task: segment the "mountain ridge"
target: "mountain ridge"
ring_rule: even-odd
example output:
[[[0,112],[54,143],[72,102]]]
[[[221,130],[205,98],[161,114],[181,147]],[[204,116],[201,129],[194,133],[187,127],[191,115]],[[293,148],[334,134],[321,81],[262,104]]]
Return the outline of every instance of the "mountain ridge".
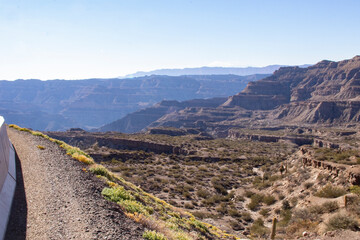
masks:
[[[33,80],[0,81],[0,114],[4,116],[8,122],[39,130],[56,131],[79,127],[89,130],[94,129],[123,117],[127,114],[155,104],[163,100],[171,100],[184,101],[196,98],[226,97],[244,88],[249,81],[253,81],[263,78],[269,75],[256,74],[249,76],[226,75],[168,76],[151,76],[127,79],[100,79],[70,80],[53,80],[49,81]]]
[[[232,74],[242,76],[257,74],[272,74],[276,70],[277,70],[281,67],[288,66],[286,65],[270,65],[263,67],[210,67],[206,66],[195,68],[180,68],[158,69],[150,71],[139,71],[132,74],[125,75],[124,78],[129,78],[154,75],[180,76],[183,75],[215,75]],[[300,67],[307,67],[311,64],[303,64],[305,65],[300,65]]]
[[[360,119],[360,55],[353,58],[337,62],[324,60],[307,68],[293,67],[283,67],[276,71],[270,76],[257,81],[249,82],[243,91],[231,96],[222,104],[216,107],[191,107],[180,109],[164,115],[147,127],[155,127],[161,126],[172,127],[198,127],[199,122],[211,129],[220,128],[229,128],[233,126],[245,126],[287,124],[340,124],[358,123]]]

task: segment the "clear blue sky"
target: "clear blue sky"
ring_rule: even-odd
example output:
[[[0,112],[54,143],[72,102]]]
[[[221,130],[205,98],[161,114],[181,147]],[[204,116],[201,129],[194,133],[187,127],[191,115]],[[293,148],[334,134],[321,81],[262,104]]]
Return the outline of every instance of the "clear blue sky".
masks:
[[[324,59],[335,60],[347,59],[360,54],[360,0],[210,0],[163,0],[22,0],[0,0],[0,79],[34,78],[47,79],[74,79],[94,77],[115,77],[139,71],[167,68],[176,68],[210,66],[264,66],[272,64],[283,64],[292,65],[314,63]]]

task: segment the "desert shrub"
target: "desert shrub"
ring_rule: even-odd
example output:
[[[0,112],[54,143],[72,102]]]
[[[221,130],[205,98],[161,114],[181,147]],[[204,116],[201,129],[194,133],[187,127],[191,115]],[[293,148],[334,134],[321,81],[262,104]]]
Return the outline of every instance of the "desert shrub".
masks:
[[[9,124],[8,126],[11,128],[18,129],[16,130],[28,132],[31,133],[31,130],[26,128],[22,128],[14,124]]]
[[[246,190],[244,195],[246,196],[244,197],[251,198],[255,193],[249,190]]]
[[[191,203],[186,203],[185,202],[184,207],[188,209],[193,209],[194,207],[195,206]]]
[[[124,210],[131,213],[135,213],[135,212],[144,214],[145,215],[149,215],[149,212],[147,208],[139,202],[131,200],[122,200],[117,203],[124,209]]]
[[[197,218],[203,219],[204,218],[210,218],[214,216],[210,213],[201,211],[195,211],[191,213]]]
[[[314,184],[313,182],[305,182],[304,185],[305,188],[307,189],[311,188]]]
[[[288,210],[281,210],[280,215],[279,227],[280,226],[287,226],[291,219],[292,219],[292,215],[291,210],[287,209]]]
[[[89,170],[93,173],[97,175],[100,175],[105,177],[109,180],[111,181],[113,180],[113,176],[112,175],[106,168],[101,165],[96,165],[92,166]]]
[[[244,196],[240,195],[236,196],[235,200],[237,201],[241,201],[241,202],[245,201],[245,200]]]
[[[228,180],[223,177],[220,177],[216,176],[211,179],[211,182],[214,188],[217,192],[222,194],[225,195],[227,194],[227,188],[231,187],[230,186],[230,184]]]
[[[350,192],[355,194],[360,195],[360,186],[354,185],[352,186],[350,186]]]
[[[210,192],[205,189],[201,188],[196,192],[196,193],[198,197],[203,198],[204,198],[204,199],[209,197],[210,196]]]
[[[248,212],[241,212],[241,219],[247,222],[252,222],[253,220],[250,213]]]
[[[171,199],[167,202],[173,206],[178,206],[178,203],[175,201]]]
[[[275,208],[274,212],[277,214],[280,214],[281,213],[281,209],[279,208]]]
[[[76,152],[72,154],[72,158],[73,158],[79,161],[89,165],[94,164],[94,160],[90,158],[85,156],[86,155],[79,154]]]
[[[266,208],[264,208],[260,210],[259,213],[260,214],[265,217],[269,216],[270,209]]]
[[[328,230],[344,229],[348,229],[355,230],[358,228],[359,224],[355,218],[353,216],[339,213],[335,215],[330,218],[327,224]]]
[[[318,191],[315,195],[319,197],[326,198],[336,198],[338,197],[346,194],[346,190],[340,187],[336,187],[329,184],[328,184]]]
[[[298,201],[298,198],[296,197],[292,197],[291,199],[290,197],[290,202],[292,207],[295,207]]]
[[[227,212],[227,207],[226,203],[221,203],[216,209],[216,211],[222,214],[226,214]]]
[[[236,208],[232,207],[233,208],[229,208],[227,211],[230,216],[235,217],[241,217],[241,214]]]
[[[183,189],[186,191],[190,191],[190,192],[194,191],[194,188],[188,184],[184,184],[186,185],[183,185]]]
[[[271,205],[275,203],[276,201],[275,197],[274,197],[270,195],[265,195],[263,198],[263,202],[267,205]]]
[[[191,192],[185,191],[182,193],[182,196],[189,200],[192,199],[192,195],[189,193]]]
[[[279,194],[278,196],[278,200],[282,200],[286,197],[282,194]]]
[[[329,175],[326,173],[319,173],[319,175],[317,177],[317,181],[320,183],[326,182],[327,178],[328,180]]]
[[[323,214],[325,212],[324,208],[320,205],[312,205],[314,206],[310,206],[308,209],[311,213],[318,214]]]
[[[228,202],[234,197],[234,193],[232,192],[231,192],[225,196],[221,194],[215,194],[208,198],[204,199],[201,201],[203,205],[209,206],[214,205],[216,203],[224,202]]]
[[[223,194],[223,195],[227,194],[227,191],[222,185],[218,184],[213,184],[214,189],[219,193]]]
[[[188,178],[185,180],[187,184],[194,184],[194,180],[189,178]]]
[[[356,195],[351,195],[347,196],[347,205],[346,209],[350,212],[357,215],[358,216],[360,216],[360,197]]]
[[[162,234],[155,231],[151,231],[147,230],[143,233],[143,238],[147,240],[167,240],[167,238]]]
[[[300,235],[305,231],[315,232],[317,227],[318,227],[318,222],[314,222],[310,220],[308,220],[304,219],[306,220],[301,220],[293,222],[290,223],[286,228],[286,233],[292,235],[296,235],[296,236]]]
[[[257,210],[262,201],[263,201],[264,195],[260,194],[255,194],[251,196],[251,201],[248,205],[248,208],[253,211]]]
[[[270,176],[269,177],[269,181],[274,182],[282,178],[282,176],[280,175],[272,175]]]
[[[330,213],[335,211],[339,209],[339,207],[338,202],[334,201],[328,201],[326,202],[321,205],[323,209],[324,212],[326,213]]]
[[[283,200],[282,203],[282,208],[283,210],[287,210],[291,209],[290,202],[289,204],[288,200]]]
[[[189,223],[191,225],[197,229],[198,230],[204,233],[208,233],[209,231],[209,230],[204,223],[203,223],[199,221],[194,218],[190,218]]]
[[[317,211],[313,211],[313,209],[310,209],[305,208],[301,209],[296,209],[293,213],[292,217],[292,221],[298,222],[303,220],[316,221],[318,220],[320,216]]]
[[[238,231],[243,230],[244,228],[242,224],[238,221],[231,220],[229,223],[233,230]]]
[[[150,181],[152,180],[148,181],[148,189],[152,190],[153,191],[161,191],[162,189],[161,185],[157,182],[155,181]],[[122,172],[122,176],[124,176],[124,175],[126,176],[124,173],[125,172]]]
[[[256,219],[250,228],[250,232],[252,236],[259,237],[267,237],[269,233],[269,229],[264,226],[264,222],[263,219],[259,218],[257,219]]]
[[[134,197],[121,186],[117,187],[109,188],[105,188],[103,189],[101,194],[107,199],[114,202],[118,202],[122,200],[134,200]]]

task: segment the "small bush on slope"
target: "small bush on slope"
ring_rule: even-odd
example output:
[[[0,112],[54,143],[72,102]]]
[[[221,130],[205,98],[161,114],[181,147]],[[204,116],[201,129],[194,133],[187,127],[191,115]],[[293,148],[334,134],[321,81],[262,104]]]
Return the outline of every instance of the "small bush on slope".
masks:
[[[327,185],[318,191],[315,195],[319,197],[326,198],[336,198],[338,197],[346,194],[346,190],[342,188],[333,186],[329,184]]]
[[[159,233],[158,233],[155,231],[145,231],[143,235],[143,238],[147,240],[167,240],[167,239],[163,234]]]
[[[114,202],[118,202],[122,200],[134,200],[134,197],[127,191],[121,186],[117,186],[119,187],[105,188],[102,190],[102,194],[106,199]]]
[[[359,224],[357,221],[354,217],[350,215],[341,214],[337,214],[335,215],[328,220],[327,226],[329,231],[339,229],[346,229],[357,230],[358,226],[359,228]]]
[[[94,160],[87,154],[78,148],[69,145],[62,141],[55,139],[51,138],[48,136],[40,132],[29,130],[31,129],[22,128],[14,124],[10,124],[9,127],[21,131],[27,132],[35,136],[39,136],[44,138],[59,145],[61,148],[65,149],[67,154],[71,156],[75,159],[79,161],[89,165],[94,164]]]
[[[110,181],[112,181],[114,179],[113,174],[109,172],[106,168],[101,165],[97,164],[95,164],[91,166],[89,170],[93,173],[97,175],[103,176],[109,180]]]

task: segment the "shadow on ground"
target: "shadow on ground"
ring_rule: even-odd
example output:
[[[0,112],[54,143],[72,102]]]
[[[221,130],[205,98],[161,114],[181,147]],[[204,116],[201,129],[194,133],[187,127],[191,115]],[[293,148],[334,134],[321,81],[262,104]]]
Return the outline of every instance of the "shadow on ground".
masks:
[[[15,150],[16,158],[16,180],[17,178],[15,193],[10,216],[5,236],[5,240],[17,240],[26,239],[27,215],[27,205],[23,177],[21,163],[17,154]]]

